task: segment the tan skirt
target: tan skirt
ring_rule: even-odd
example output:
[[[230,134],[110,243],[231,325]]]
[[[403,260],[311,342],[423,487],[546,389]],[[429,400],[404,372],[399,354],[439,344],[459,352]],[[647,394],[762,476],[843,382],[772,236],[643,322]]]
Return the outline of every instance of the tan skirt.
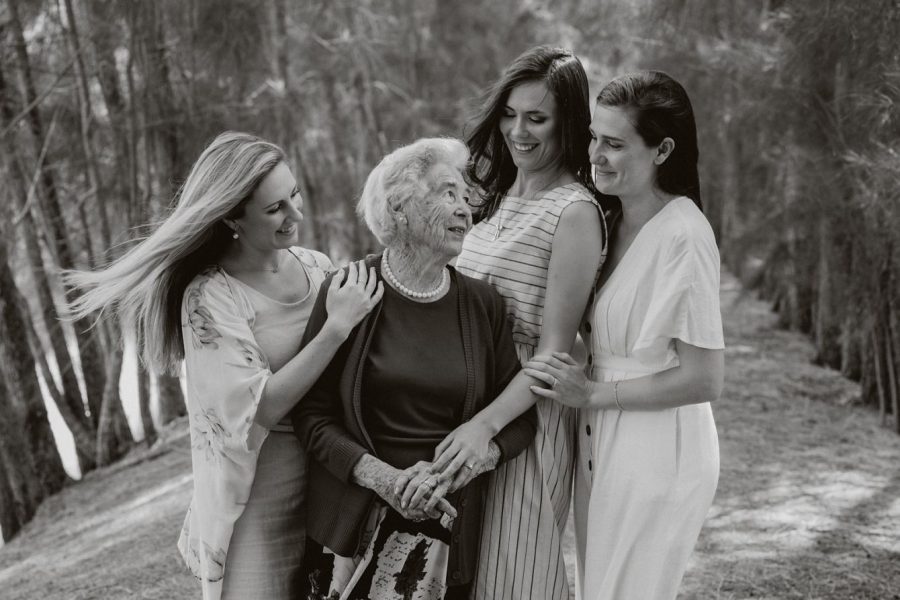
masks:
[[[301,568],[306,540],[305,517],[306,455],[294,433],[271,431],[260,451],[256,473],[247,506],[235,525],[226,560],[222,600],[245,600],[249,598],[265,598],[269,600],[289,600],[298,597],[304,583],[301,579]]]

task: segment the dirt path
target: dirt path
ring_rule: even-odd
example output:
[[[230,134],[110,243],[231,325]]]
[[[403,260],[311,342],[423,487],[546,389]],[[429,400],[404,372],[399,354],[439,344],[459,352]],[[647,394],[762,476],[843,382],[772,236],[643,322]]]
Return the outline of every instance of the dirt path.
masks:
[[[774,329],[774,317],[761,302],[742,297],[734,278],[724,277],[722,296],[728,346],[726,392],[714,408],[720,436],[722,469],[717,496],[682,587],[681,599],[900,599],[900,437],[879,426],[873,411],[851,405],[859,389],[833,372],[809,365],[812,348],[803,337]],[[10,600],[165,599],[200,597],[195,583],[182,566],[174,546],[190,493],[190,464],[185,421],[170,425],[156,449],[135,452],[123,463],[89,476],[43,504],[36,519],[12,542],[0,550],[0,597]]]

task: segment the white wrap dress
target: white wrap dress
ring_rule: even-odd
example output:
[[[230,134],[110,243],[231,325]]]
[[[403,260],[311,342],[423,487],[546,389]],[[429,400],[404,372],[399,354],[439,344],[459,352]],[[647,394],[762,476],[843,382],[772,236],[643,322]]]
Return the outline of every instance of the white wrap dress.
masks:
[[[656,411],[585,410],[580,412],[575,480],[575,521],[579,573],[577,595],[582,600],[673,600],[715,492],[719,469],[718,438],[709,402]],[[621,260],[597,294],[589,323],[583,324],[582,335],[590,341],[589,367],[592,380],[608,382],[642,377],[678,366],[675,339],[706,349],[724,349],[719,299],[719,256],[712,230],[703,214],[689,198],[679,197],[669,202],[643,226]]]

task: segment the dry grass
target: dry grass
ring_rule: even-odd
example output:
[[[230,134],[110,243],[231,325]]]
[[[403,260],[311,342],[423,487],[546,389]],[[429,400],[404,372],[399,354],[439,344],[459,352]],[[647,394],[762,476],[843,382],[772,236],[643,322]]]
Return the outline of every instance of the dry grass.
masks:
[[[715,406],[723,463],[717,495],[682,587],[682,599],[900,599],[900,437],[879,425],[877,414],[856,405],[860,388],[833,371],[812,366],[813,349],[804,337],[775,329],[775,319],[764,303],[742,296],[734,279],[724,279],[722,297],[726,323],[727,361],[726,389],[721,401]]]
[[[881,427],[871,410],[853,405],[859,388],[833,372],[810,365],[812,349],[803,336],[776,330],[772,313],[762,303],[742,296],[735,280],[726,277],[723,283],[728,365],[726,392],[714,408],[720,434],[722,469],[718,493],[682,587],[681,598],[706,600],[771,599],[900,599],[900,437]],[[12,542],[0,550],[0,596],[9,600],[164,599],[200,597],[195,582],[182,565],[174,545],[190,495],[190,461],[184,420],[171,425],[153,450],[136,449],[123,463],[89,475],[45,503],[32,523]]]

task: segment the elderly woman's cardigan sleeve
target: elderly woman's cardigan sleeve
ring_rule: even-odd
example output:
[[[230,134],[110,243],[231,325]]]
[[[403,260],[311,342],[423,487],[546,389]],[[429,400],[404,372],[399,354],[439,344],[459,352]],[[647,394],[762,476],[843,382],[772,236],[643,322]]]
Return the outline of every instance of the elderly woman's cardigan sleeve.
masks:
[[[512,330],[507,319],[502,297],[491,286],[472,280],[470,284],[473,292],[479,295],[489,324],[493,343],[493,390],[488,393],[488,402],[499,396],[521,368],[512,336]],[[494,437],[494,441],[500,449],[500,464],[516,457],[532,443],[537,432],[537,410],[533,406],[513,420]]]
[[[488,297],[484,303],[490,324],[494,350],[494,387],[489,401],[499,396],[521,368],[516,353],[510,325],[507,319],[503,300],[499,293],[487,286],[477,286],[483,290],[487,288]],[[500,463],[510,460],[526,449],[534,440],[537,430],[537,409],[533,406],[513,420],[493,438],[501,451]]]
[[[349,483],[353,468],[359,458],[368,452],[345,427],[342,406],[339,393],[339,385],[342,371],[346,362],[350,346],[355,336],[352,332],[339,349],[323,373],[305,396],[298,402],[291,415],[296,434],[306,447],[311,456],[344,483]],[[320,332],[327,319],[326,300],[332,277],[343,276],[343,270],[328,276],[320,286],[320,291],[313,308],[301,344],[301,349]]]

